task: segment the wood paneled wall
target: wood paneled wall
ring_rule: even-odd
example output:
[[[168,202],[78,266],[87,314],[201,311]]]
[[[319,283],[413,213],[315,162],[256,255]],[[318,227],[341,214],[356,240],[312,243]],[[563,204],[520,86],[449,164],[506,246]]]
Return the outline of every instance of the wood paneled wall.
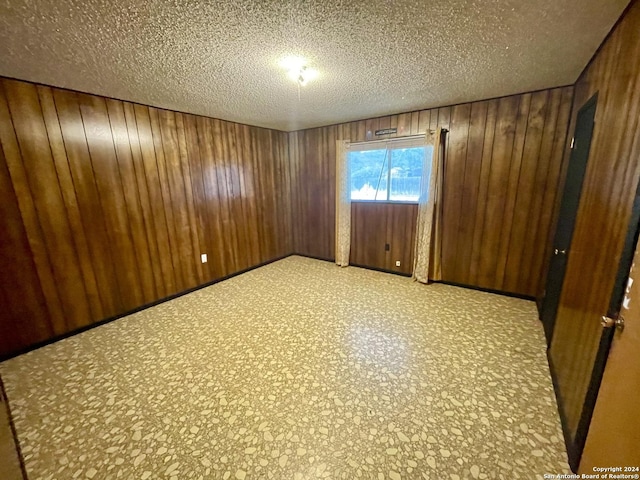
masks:
[[[353,202],[352,207],[350,264],[376,268],[404,274],[411,274],[412,270],[414,254],[414,242],[417,219],[417,204],[384,203],[380,202]],[[400,267],[396,266],[396,261],[401,261]],[[384,249],[388,244],[389,250]]]
[[[557,378],[562,405],[571,435],[575,435],[587,391],[601,333],[600,317],[607,312],[631,215],[634,198],[640,175],[640,35],[640,2],[635,1],[578,81],[570,131],[573,132],[577,110],[598,91],[598,101],[590,153],[580,201],[550,353]]]
[[[294,249],[298,253],[329,259],[334,258],[335,190],[335,141],[348,138],[351,142],[375,141],[374,130],[395,127],[399,132],[386,138],[419,134],[439,126],[448,128],[444,174],[443,276],[445,281],[533,296],[540,294],[544,284],[553,213],[557,200],[563,155],[573,95],[572,86],[490,100],[316,128],[291,133],[289,146],[292,184],[293,239]]]
[[[27,345],[32,342],[43,341],[54,335],[50,322],[44,321],[48,316],[48,311],[33,260],[30,248],[9,174],[2,149],[0,149],[0,303],[2,307],[0,314],[0,352],[10,352],[18,345]]]
[[[287,133],[185,114],[8,79],[0,79],[0,201],[2,306],[0,354],[7,354],[51,337],[61,335],[291,252]],[[201,253],[208,254],[208,263],[200,263]]]

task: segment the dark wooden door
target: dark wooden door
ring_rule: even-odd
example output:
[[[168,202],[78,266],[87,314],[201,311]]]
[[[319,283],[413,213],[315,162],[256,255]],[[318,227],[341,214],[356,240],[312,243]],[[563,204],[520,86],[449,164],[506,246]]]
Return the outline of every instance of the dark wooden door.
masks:
[[[611,346],[616,328],[624,336],[623,329],[616,326],[613,321],[620,319],[620,314],[623,308],[625,293],[628,289],[629,279],[635,249],[640,231],[640,184],[638,184],[631,217],[618,267],[618,270],[606,314],[607,319],[603,316],[603,327],[599,342],[594,350],[595,356],[592,364],[585,365],[591,368],[591,374],[575,435],[569,441],[568,449],[570,464],[575,472],[579,467],[600,389]],[[622,377],[621,372],[617,371],[620,379]],[[565,384],[565,388],[571,387]]]
[[[544,298],[541,310],[541,317],[544,327],[547,344],[550,345],[557,313],[573,231],[589,155],[597,102],[597,93],[578,112],[570,159],[554,240],[551,260],[547,278]]]
[[[606,319],[603,315],[602,331],[598,343],[592,342],[592,355],[587,356],[590,360],[585,360],[582,366],[583,371],[590,372],[588,387],[582,405],[579,409],[579,421],[574,433],[567,429],[568,425],[564,425],[570,465],[574,472],[579,468],[592,420],[611,346],[616,329],[619,330],[620,335],[624,335],[623,330],[613,322],[620,318],[620,313],[623,309],[625,293],[628,289],[630,272],[632,266],[634,253],[640,231],[640,184],[638,184],[632,210],[631,217],[618,267],[618,270],[606,313]],[[559,398],[563,399],[566,392],[576,387],[572,384],[581,384],[580,379],[576,377],[574,382],[566,382],[558,387],[557,393]],[[561,417],[566,419],[565,406],[562,402],[559,406]],[[576,337],[580,336],[577,331]]]
[[[570,465],[575,473],[580,465],[616,328],[615,323],[622,310],[635,248],[640,231],[640,183],[636,183],[635,194],[620,246],[619,256],[597,264],[597,269],[583,267],[589,256],[597,256],[609,246],[611,231],[594,224],[586,236],[584,229],[572,244],[572,240],[578,204],[594,205],[580,197],[594,126],[596,98],[596,94],[579,110],[576,120],[576,132],[556,235],[551,266],[564,277],[570,245],[574,256],[569,258],[572,275],[563,285],[562,279],[555,286],[562,286],[558,291],[547,291],[542,313],[547,338],[550,343],[549,358],[555,381],[556,390]],[[597,307],[589,304],[596,291],[602,291],[608,301]],[[552,342],[552,336],[557,315],[558,327]],[[548,278],[547,287],[554,284],[554,278]],[[587,184],[594,189],[592,178]],[[604,271],[610,272],[609,276],[602,276]],[[601,317],[603,321],[602,326],[597,325]],[[571,177],[578,174],[579,179]],[[549,277],[555,273],[550,271]]]

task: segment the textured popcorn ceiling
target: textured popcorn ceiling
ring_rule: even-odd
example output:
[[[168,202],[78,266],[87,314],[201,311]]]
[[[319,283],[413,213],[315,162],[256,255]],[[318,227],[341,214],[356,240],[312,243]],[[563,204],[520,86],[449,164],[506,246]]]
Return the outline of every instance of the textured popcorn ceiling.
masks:
[[[449,0],[433,2],[396,0],[341,1],[313,0],[309,1],[101,0],[0,0],[0,75],[23,79],[166,108],[284,130],[291,130],[487,98],[573,83],[627,4],[629,0]],[[303,55],[320,73],[320,77],[302,89],[299,101],[297,88],[277,63],[286,55]]]

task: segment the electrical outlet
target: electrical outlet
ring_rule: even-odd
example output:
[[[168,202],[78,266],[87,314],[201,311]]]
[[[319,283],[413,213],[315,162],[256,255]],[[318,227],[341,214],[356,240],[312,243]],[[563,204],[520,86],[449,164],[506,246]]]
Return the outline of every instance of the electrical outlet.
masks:
[[[207,254],[201,254],[201,262],[203,263],[207,263]]]
[[[396,267],[400,267],[401,265],[401,261],[397,260],[395,263]]]

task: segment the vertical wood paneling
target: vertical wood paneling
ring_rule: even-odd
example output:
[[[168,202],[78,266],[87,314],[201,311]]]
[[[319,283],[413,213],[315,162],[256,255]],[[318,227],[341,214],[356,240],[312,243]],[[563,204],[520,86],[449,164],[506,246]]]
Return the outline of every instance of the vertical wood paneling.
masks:
[[[233,130],[233,138],[235,139],[234,162],[240,196],[240,208],[246,218],[253,219],[248,223],[243,223],[241,231],[241,238],[245,240],[246,244],[244,248],[246,267],[252,264],[252,258],[257,258],[261,255],[260,251],[269,252],[273,249],[274,239],[268,233],[276,228],[276,217],[266,213],[275,210],[276,192],[268,192],[266,185],[270,185],[274,181],[273,168],[265,160],[273,155],[272,139],[267,130],[257,130],[253,138],[264,147],[258,151],[250,149],[251,135],[245,134],[244,126],[235,124]],[[251,233],[258,230],[258,226],[263,226],[262,234],[265,240],[261,245],[257,240],[257,236]],[[244,141],[248,138],[248,143]],[[251,197],[256,199],[251,201]]]
[[[157,110],[160,128],[161,142],[164,154],[164,167],[167,173],[168,193],[171,203],[175,207],[173,216],[176,233],[176,244],[178,255],[174,261],[174,265],[179,264],[181,272],[181,290],[192,288],[199,283],[195,265],[196,257],[199,253],[194,252],[188,202],[185,190],[185,184],[180,151],[178,143],[178,128],[176,122],[176,113],[168,110]]]
[[[2,148],[0,148],[0,216],[0,266],[0,300],[2,304],[0,311],[0,352],[5,352],[17,348],[23,348],[34,342],[44,341],[54,335],[54,329],[40,284],[24,226]],[[21,262],[15,262],[15,258],[20,258]]]
[[[531,94],[526,94],[521,96],[519,104],[511,150],[511,159],[509,163],[509,171],[507,188],[504,207],[504,213],[501,224],[501,228],[498,251],[498,259],[496,269],[494,276],[496,284],[500,284],[503,289],[505,271],[508,258],[512,245],[510,245],[511,233],[512,232],[521,170],[522,159],[527,129],[527,123],[531,101]]]
[[[157,252],[156,262],[160,266],[153,269],[161,275],[164,286],[163,294],[167,296],[177,292],[178,288],[173,263],[173,254],[171,246],[169,221],[164,199],[151,125],[151,121],[149,109],[140,105],[133,105],[137,130],[137,136],[140,146],[141,154],[140,175],[144,177],[144,181],[149,197],[150,216],[148,220],[148,225],[151,229],[150,236],[154,237],[157,243]]]
[[[207,200],[205,192],[204,177],[196,121],[196,117],[189,115],[182,115],[184,133],[183,138],[186,157],[189,163],[189,191],[193,202],[191,214],[194,217],[191,224],[197,240],[198,254],[211,252],[207,240],[213,236],[207,220]],[[203,283],[216,278],[211,272],[218,270],[215,258],[212,254],[207,263],[196,262],[199,266],[200,282]]]
[[[6,100],[4,90],[4,83],[0,92],[0,139],[4,157],[13,187],[13,191],[19,207],[30,248],[32,253],[39,281],[49,310],[51,329],[54,334],[65,331],[64,314],[54,278],[43,235],[36,213],[35,203],[26,180],[26,174],[23,166],[10,112]],[[12,292],[9,290],[4,293],[8,296],[12,296]],[[8,198],[6,202],[11,202],[12,198]],[[11,192],[6,187],[5,192]],[[20,257],[11,257],[20,259]]]
[[[377,127],[396,124],[399,136],[421,133],[441,127],[450,129],[446,137],[444,189],[443,274],[446,281],[533,296],[538,295],[545,266],[544,256],[548,246],[548,236],[561,170],[562,158],[573,88],[567,87],[485,101],[440,108],[293,132],[289,135],[290,172],[293,189],[292,199],[294,252],[330,259],[334,257],[335,187],[335,141],[341,139],[359,142],[378,139],[372,134]],[[366,242],[366,236],[358,234],[356,241]],[[410,237],[405,243],[413,244]]]
[[[425,131],[430,128],[430,122],[431,110],[423,110],[418,112],[417,113],[417,121],[418,121],[416,134],[427,132]],[[415,117],[412,116],[412,121],[415,121]]]
[[[94,318],[101,318],[105,316],[94,268],[91,261],[91,254],[75,191],[63,140],[58,117],[51,89],[47,87],[37,86],[38,93],[53,159],[57,173],[71,228],[74,233],[74,240],[89,304]]]
[[[233,215],[235,219],[240,219],[245,217],[245,207],[241,197],[243,193],[242,189],[240,168],[235,154],[236,144],[235,130],[232,125],[224,123],[223,130],[226,132],[225,137],[227,139],[228,179],[230,183],[232,195],[231,198]],[[247,243],[245,222],[236,222],[237,244],[241,249],[245,250],[251,247]],[[241,269],[245,268],[245,262],[241,255],[239,255],[240,249],[235,249],[236,268]]]
[[[2,313],[0,327],[6,333],[0,343],[0,355],[6,355],[33,344],[133,309],[184,290],[255,265],[291,253],[291,181],[288,166],[288,134],[169,111],[7,79],[0,79],[0,140],[1,144],[0,197],[6,234],[2,240],[2,298],[7,306]],[[207,252],[209,261],[202,265],[199,254]],[[17,278],[13,283],[7,281],[9,273]],[[10,299],[23,299],[23,306]]]
[[[149,251],[149,264],[153,277],[153,281],[156,293],[156,298],[162,298],[167,296],[167,289],[164,274],[163,259],[160,260],[161,264],[161,268],[153,268],[152,259],[160,259],[159,247],[158,244],[160,240],[156,228],[156,224],[159,220],[154,218],[152,203],[144,167],[144,160],[142,149],[141,137],[138,131],[134,105],[123,101],[124,111],[133,162],[133,167],[136,184],[135,188],[138,196],[144,226],[144,230]]]
[[[458,263],[456,259],[457,251],[457,241],[460,237],[459,233],[460,219],[464,188],[450,188],[449,185],[463,186],[465,182],[468,138],[469,131],[471,104],[457,105],[451,109],[450,135],[447,135],[446,161],[444,165],[443,212],[443,217],[448,220],[442,224],[442,232],[443,238],[453,239],[453,242],[443,242],[442,253],[442,269],[444,278],[456,278],[456,268]]]
[[[491,171],[493,155],[493,146],[498,108],[498,100],[489,100],[487,108],[487,112],[482,149],[480,175],[477,200],[475,208],[473,234],[471,256],[471,262],[469,268],[469,285],[478,285],[480,270],[480,262],[483,255],[482,246],[482,242],[485,229],[485,221],[487,210],[487,198],[489,194],[489,179]]]
[[[306,249],[304,242],[305,233],[304,229],[309,222],[306,217],[308,210],[303,203],[303,190],[300,186],[299,183],[305,180],[301,163],[305,151],[300,149],[300,139],[305,132],[293,132],[288,135],[288,166],[292,196],[290,200],[290,211],[292,251],[299,253],[303,253]],[[304,181],[304,188],[310,187],[309,181]],[[331,196],[329,192],[325,193],[321,194]]]
[[[202,262],[200,260],[200,254],[205,252],[200,248],[200,231],[196,217],[190,166],[185,135],[184,115],[180,113],[175,113],[176,127],[179,153],[178,157],[180,161],[180,170],[176,169],[180,177],[184,194],[184,203],[186,206],[186,216],[188,224],[189,237],[191,241],[191,249],[192,261],[186,263],[193,263],[195,270],[193,281],[195,282],[194,286],[205,282],[205,276]],[[194,164],[197,163],[197,159],[193,158]]]
[[[488,102],[479,102],[472,104],[469,118],[469,122],[464,179],[460,193],[461,197],[460,212],[474,212],[479,204],[480,187],[482,183],[482,158],[488,106]],[[459,283],[468,284],[473,284],[471,263],[472,261],[475,221],[458,222],[456,247],[455,278],[459,279]],[[486,188],[483,193],[486,197]]]
[[[415,246],[414,243],[417,219],[417,205],[391,204],[387,216],[387,238],[389,239],[390,249],[386,258],[385,270],[397,272],[410,275],[413,271],[414,251]],[[400,261],[401,265],[396,267],[396,261]]]
[[[88,324],[91,317],[87,295],[66,210],[52,156],[35,85],[15,82],[4,82],[4,89],[17,139],[21,158],[14,158],[15,162],[21,161],[28,188],[17,195],[30,195],[34,203],[38,222],[42,231],[45,245],[64,314],[64,321],[62,326],[65,330],[80,327]],[[12,163],[8,157],[10,173],[12,171]]]
[[[550,352],[556,374],[562,408],[570,436],[574,437],[582,413],[602,329],[598,319],[607,312],[630,219],[637,186],[640,178],[640,57],[640,38],[637,33],[640,22],[640,3],[635,1],[577,82],[572,117],[572,131],[577,113],[586,100],[598,91],[598,100],[589,158],[581,195]]]
[[[247,236],[249,243],[247,250],[249,264],[255,264],[262,253],[271,252],[273,247],[271,240],[262,246],[257,238],[271,239],[266,233],[275,227],[271,222],[272,217],[264,214],[275,207],[272,201],[276,199],[278,192],[268,195],[263,185],[273,181],[272,171],[269,167],[266,172],[262,171],[263,161],[260,151],[254,151],[251,147],[252,143],[251,132],[248,126],[237,125],[236,132],[239,141],[240,151],[240,156],[243,160],[241,167],[241,174],[242,186],[245,197],[254,201],[245,201],[246,214],[248,218],[256,219],[258,223],[247,225],[250,230],[259,231],[258,235],[251,235]],[[264,142],[266,155],[270,154],[273,147],[270,135],[260,132],[260,140]]]
[[[546,120],[542,142],[540,158],[540,164],[545,166],[538,169],[536,180],[536,199],[531,210],[533,218],[537,218],[535,241],[525,243],[519,284],[524,285],[525,278],[533,278],[535,274],[538,280],[537,296],[541,298],[546,280],[555,225],[559,201],[561,197],[563,181],[562,169],[564,150],[570,146],[566,140],[573,99],[573,88],[567,87],[560,91],[554,90],[551,94],[552,101],[559,96],[558,110],[552,109],[552,117]],[[545,248],[542,256],[532,254],[535,250],[534,245],[544,244]],[[544,159],[551,159],[545,164]]]
[[[221,121],[215,120],[214,127],[214,138],[220,138],[219,144],[220,151],[217,156],[221,164],[221,168],[218,169],[218,183],[224,186],[224,191],[223,195],[226,202],[225,229],[230,232],[230,247],[231,252],[230,259],[230,271],[240,270],[237,248],[233,248],[239,244],[239,234],[236,221],[241,213],[237,211],[237,203],[235,200],[236,193],[235,192],[236,188],[233,183],[233,180],[229,158],[228,133],[226,129],[226,123]]]
[[[496,277],[498,265],[500,261],[500,247],[501,233],[505,227],[504,223],[505,211],[507,205],[509,192],[510,168],[518,109],[520,101],[520,97],[508,97],[499,100],[492,154],[491,167],[488,182],[488,193],[485,208],[485,221],[482,240],[480,247],[481,252],[480,265],[477,281],[478,286],[490,288],[501,283],[501,278]],[[443,239],[443,244],[447,242],[447,239]]]
[[[336,137],[328,134],[328,127],[326,128],[308,130],[295,136],[297,158],[291,160],[292,164],[296,165],[296,170],[291,174],[297,176],[292,180],[296,193],[296,210],[297,214],[294,218],[299,243],[295,246],[297,252],[317,257],[329,259],[334,257],[335,207],[334,197],[335,185],[335,158],[327,157],[328,143],[334,143],[334,153]]]
[[[127,221],[132,239],[132,245],[134,250],[142,293],[141,303],[149,303],[158,298],[151,265],[150,248],[146,233],[139,197],[140,193],[136,179],[135,169],[133,163],[131,144],[127,128],[122,101],[107,99],[107,109],[116,156],[116,163],[119,173],[127,215]]]
[[[545,251],[541,258],[534,258],[530,260],[532,274],[541,279],[538,285],[538,299],[544,296],[544,287],[549,267],[549,260],[553,246],[553,237],[559,211],[559,200],[562,195],[564,180],[561,162],[551,162],[548,167],[546,179],[540,182],[550,187],[556,182],[558,188],[547,188],[540,209],[542,213],[540,217],[540,226],[537,230],[536,242],[546,244]],[[551,158],[569,158],[563,154],[571,145],[567,138],[567,134],[560,132],[564,129],[568,133],[569,124],[573,102],[573,88],[563,88],[561,97],[556,129],[551,150]],[[526,252],[522,255],[526,258]]]
[[[352,264],[406,274],[412,274],[414,244],[408,239],[413,239],[415,234],[417,215],[417,205],[411,205],[391,203],[365,202],[354,202],[351,209],[352,213],[352,229],[351,236],[352,248],[350,261]],[[396,260],[401,262],[400,268],[396,266]],[[389,250],[385,250],[385,245],[389,245]]]
[[[289,163],[288,146],[288,134],[284,132],[278,132],[270,131],[269,134],[272,138],[274,158],[281,158],[283,163],[277,164],[273,163],[272,167],[274,171],[274,181],[283,186],[278,192],[275,199],[275,207],[277,214],[277,227],[279,234],[274,237],[274,251],[282,249],[292,253],[291,230],[290,226],[291,218],[291,200],[290,196],[291,188],[289,172],[289,168],[282,168],[283,165],[288,167]]]
[[[394,125],[397,130],[397,136],[404,136],[411,135],[412,128],[411,124],[412,118],[412,113],[404,113],[393,117],[397,119],[396,125]],[[394,127],[391,124],[390,127]]]
[[[208,228],[208,236],[205,242],[206,248],[210,255],[211,269],[214,278],[227,275],[231,271],[227,266],[225,251],[225,245],[214,245],[213,240],[226,238],[222,234],[223,230],[221,215],[211,215],[218,210],[224,212],[221,193],[219,189],[215,165],[215,157],[211,129],[211,122],[203,117],[196,117],[198,142],[202,165],[201,171],[204,191],[204,203],[199,210]]]
[[[548,97],[549,91],[543,91],[532,94],[524,139],[523,148],[514,206],[514,212],[510,231],[509,244],[525,245],[527,235],[535,235],[538,222],[531,222],[528,213],[534,211],[531,206],[535,196],[534,191],[538,167],[543,167],[549,163],[540,161],[540,150],[545,122],[548,118],[546,114],[547,106],[554,107],[553,103],[549,103]],[[508,291],[514,291],[518,290],[523,249],[512,249],[505,261],[503,288]],[[538,192],[544,192],[541,187]],[[538,215],[532,218],[537,219]]]
[[[178,243],[178,233],[173,205],[179,206],[173,203],[169,185],[169,181],[165,161],[165,151],[164,151],[158,110],[154,108],[148,108],[148,113],[150,122],[151,136],[153,142],[155,154],[155,160],[158,177],[159,189],[165,217],[168,237],[169,253],[169,257],[171,260],[175,285],[172,293],[176,293],[188,288],[183,275],[183,266],[179,260],[182,256],[180,246]]]
[[[232,205],[233,215],[235,219],[241,219],[246,218],[245,207],[243,199],[244,193],[242,183],[241,165],[239,165],[236,151],[237,145],[236,132],[233,124],[225,122],[223,128],[227,142],[228,178],[230,182],[232,194]],[[234,249],[236,264],[236,269],[241,270],[248,267],[248,263],[245,257],[239,253],[251,250],[247,237],[248,234],[246,222],[236,221],[237,243],[238,248]]]
[[[109,241],[115,261],[115,267],[123,308],[128,311],[144,303],[137,256],[129,227],[129,220],[124,193],[114,147],[114,142],[110,126],[106,104],[104,98],[85,95],[77,95],[78,99],[86,136],[91,162],[95,175],[95,179],[101,204],[103,208]]]
[[[65,148],[66,156],[72,176],[74,189],[87,241],[105,318],[111,316],[122,310],[122,304],[116,276],[109,238],[107,232],[103,209],[101,204],[91,163],[82,119],[75,93],[54,89],[53,94]]]
[[[385,243],[387,243],[387,210],[388,204],[356,202],[351,204],[352,218],[352,232],[351,236],[352,246],[352,253],[349,261],[356,265],[367,266],[384,269],[386,268],[386,258]]]

